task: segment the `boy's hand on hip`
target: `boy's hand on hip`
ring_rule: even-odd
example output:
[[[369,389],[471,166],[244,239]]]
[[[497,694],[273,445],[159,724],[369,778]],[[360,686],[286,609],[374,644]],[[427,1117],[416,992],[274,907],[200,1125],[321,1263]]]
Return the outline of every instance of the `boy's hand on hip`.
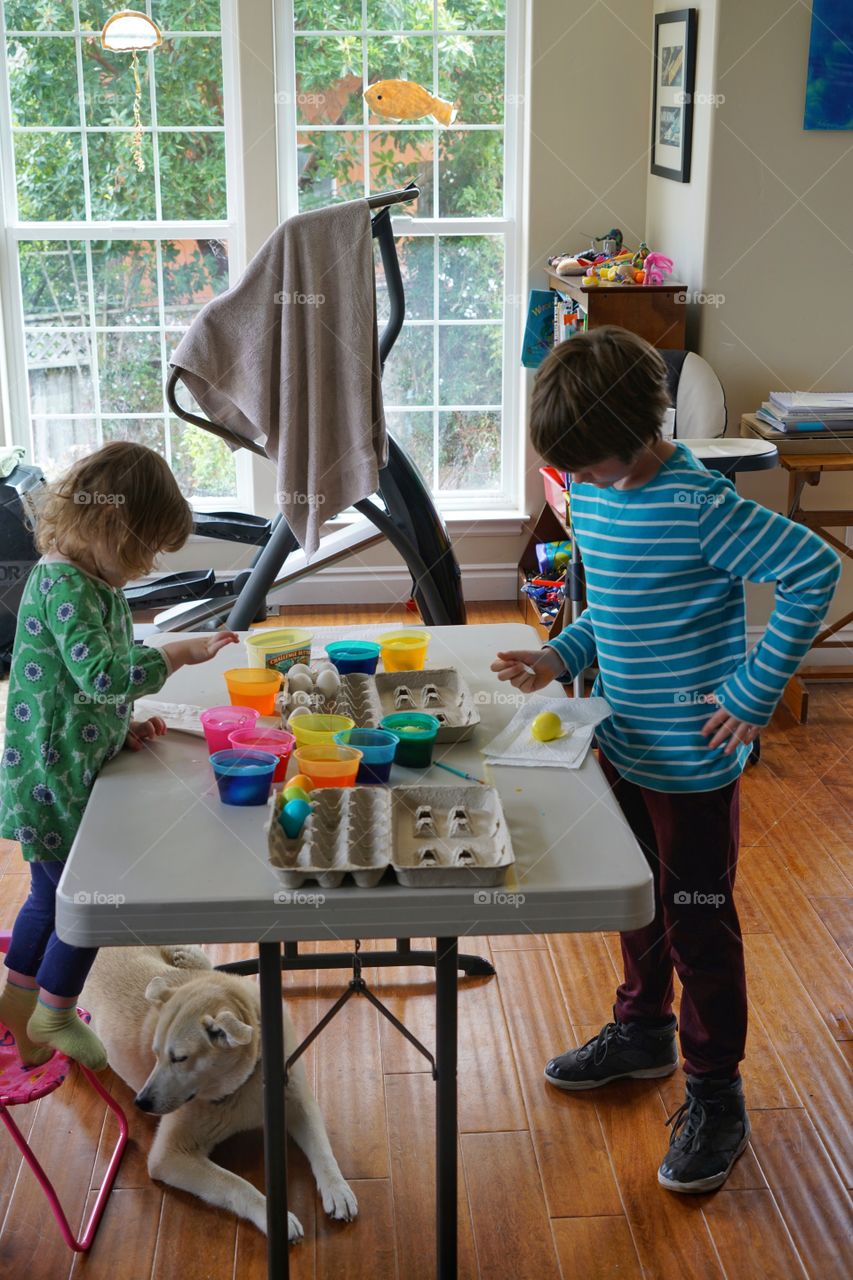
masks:
[[[566,673],[565,665],[556,650],[547,647],[536,650],[499,652],[490,669],[498,674],[499,681],[508,681],[516,688],[525,693],[531,693],[543,688],[557,677]]]
[[[760,727],[739,719],[731,714],[724,708],[720,708],[710,718],[703,727],[701,731],[704,737],[709,738],[708,746],[712,748],[722,746],[725,742],[724,753],[731,756],[740,744],[749,744],[758,736]]]

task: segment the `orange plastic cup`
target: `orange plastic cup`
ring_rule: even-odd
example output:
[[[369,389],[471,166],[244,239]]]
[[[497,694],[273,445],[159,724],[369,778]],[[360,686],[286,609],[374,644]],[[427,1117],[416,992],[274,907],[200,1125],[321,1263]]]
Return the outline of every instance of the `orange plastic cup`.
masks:
[[[275,710],[275,699],[282,685],[284,677],[280,671],[262,668],[236,668],[225,671],[224,675],[231,704],[254,708],[261,716],[272,716]]]
[[[356,777],[363,753],[357,749],[333,743],[298,747],[294,753],[299,772],[308,776],[314,788],[327,787],[349,787],[354,785]]]

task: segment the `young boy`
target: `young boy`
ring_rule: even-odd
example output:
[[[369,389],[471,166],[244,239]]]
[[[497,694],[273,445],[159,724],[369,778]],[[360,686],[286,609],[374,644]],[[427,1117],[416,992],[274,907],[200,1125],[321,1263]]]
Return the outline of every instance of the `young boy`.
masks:
[[[594,1039],[547,1062],[545,1079],[562,1090],[590,1089],[624,1077],[666,1077],[678,1067],[672,969],[683,983],[679,1034],[686,1075],[686,1101],[674,1116],[668,1151],[657,1173],[660,1184],[676,1192],[704,1192],[723,1185],[750,1134],[738,1064],[744,1056],[747,1008],[742,940],[733,894],[739,838],[738,782],[758,729],[767,724],[788,680],[805,656],[827,610],[840,572],[839,557],[814,532],[737,495],[732,484],[697,461],[683,444],[663,441],[660,426],[669,402],[665,364],[657,351],[637,336],[611,325],[562,342],[541,366],[533,392],[530,430],[533,446],[544,460],[571,473],[572,531],[584,558],[588,605],[581,616],[539,651],[499,653],[492,669],[525,693],[571,678],[597,659],[599,672],[593,692],[608,699],[613,714],[597,728],[601,767],[649,863],[654,878],[655,918],[649,926],[620,935],[625,977],[617,991],[613,1018]],[[776,583],[775,607],[762,639],[747,654],[744,581]]]

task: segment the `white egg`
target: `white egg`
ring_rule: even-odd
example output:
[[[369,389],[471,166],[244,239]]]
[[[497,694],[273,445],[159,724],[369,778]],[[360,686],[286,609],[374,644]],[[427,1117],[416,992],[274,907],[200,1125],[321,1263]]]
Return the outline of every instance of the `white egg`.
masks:
[[[311,713],[310,712],[310,708],[305,706],[296,706],[291,711],[289,717],[289,723],[299,716]]]
[[[289,680],[295,675],[307,677],[313,681],[310,667],[306,664],[302,663],[296,663],[290,667],[287,673]]]
[[[335,696],[340,688],[340,680],[337,672],[331,669],[326,669],[319,672],[316,682],[317,691],[325,698],[331,698]]]
[[[294,708],[301,708],[308,709],[312,704],[312,694],[303,690],[298,690],[292,693],[291,703]]]
[[[294,673],[294,668],[288,674],[288,688],[294,696],[298,693],[306,693],[310,694],[313,690],[313,682],[309,673],[305,674],[301,672]]]

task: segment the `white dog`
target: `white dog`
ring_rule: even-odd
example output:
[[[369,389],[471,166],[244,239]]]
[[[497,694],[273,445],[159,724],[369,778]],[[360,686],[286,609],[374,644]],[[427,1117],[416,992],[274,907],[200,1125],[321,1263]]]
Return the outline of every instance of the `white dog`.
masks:
[[[91,1012],[93,1026],[107,1049],[110,1066],[137,1094],[134,1102],[142,1110],[162,1117],[148,1158],[149,1175],[251,1221],[260,1231],[266,1231],[266,1203],[264,1195],[243,1178],[215,1164],[208,1156],[216,1145],[235,1133],[262,1127],[262,1078],[260,1054],[260,1004],[258,986],[247,978],[215,971],[200,948],[162,947],[101,949],[81,995],[81,1004]],[[357,1215],[357,1202],[334,1157],[319,1108],[300,1059],[289,1073],[286,1095],[287,1129],[309,1160],[325,1211],[335,1219],[350,1220]],[[283,1010],[285,1058],[297,1047],[295,1032],[287,1012]],[[299,1240],[304,1232],[297,1218],[289,1213],[289,1240]]]

